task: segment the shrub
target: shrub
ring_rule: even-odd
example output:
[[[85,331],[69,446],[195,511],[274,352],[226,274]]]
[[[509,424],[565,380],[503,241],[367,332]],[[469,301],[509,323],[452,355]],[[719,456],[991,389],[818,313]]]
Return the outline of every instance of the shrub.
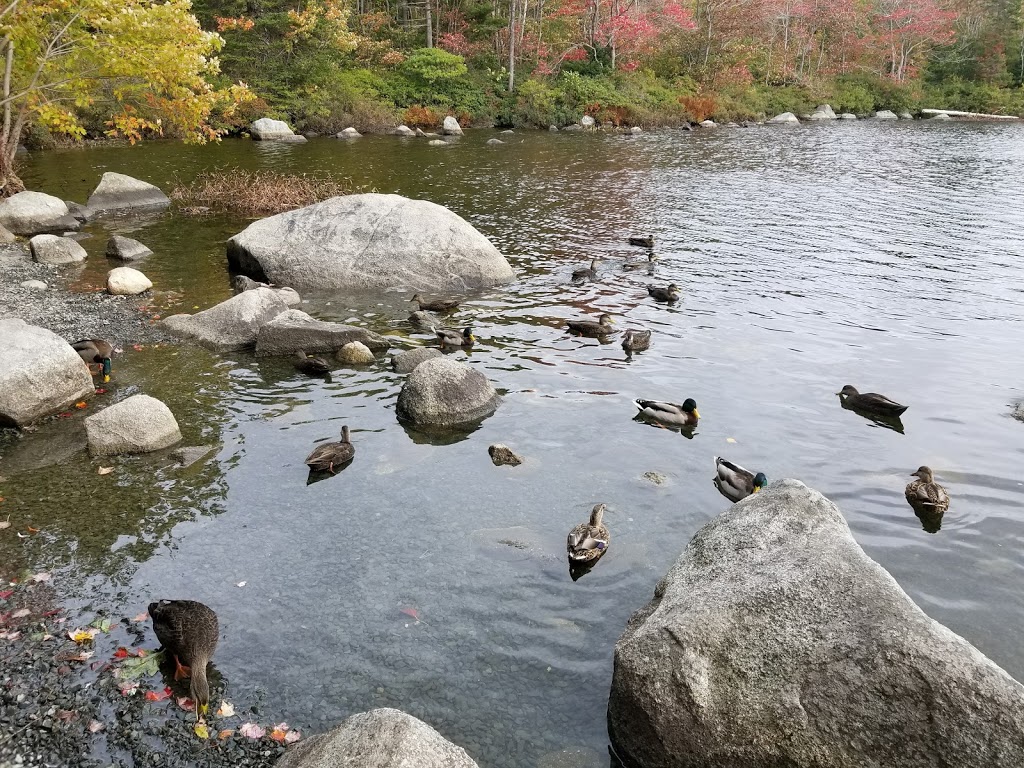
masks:
[[[434,109],[417,105],[412,105],[406,109],[403,115],[403,124],[410,127],[431,128],[439,126],[443,119]]]
[[[679,101],[686,110],[690,117],[695,122],[702,122],[716,113],[718,109],[718,101],[717,97],[711,94],[700,94],[702,95],[685,96],[679,97]]]
[[[355,191],[351,182],[319,178],[303,174],[289,174],[270,171],[250,171],[232,169],[214,171],[202,174],[189,184],[177,184],[170,195],[182,212],[195,215],[210,212],[228,213],[253,218],[274,214],[312,204],[334,196],[350,194]]]

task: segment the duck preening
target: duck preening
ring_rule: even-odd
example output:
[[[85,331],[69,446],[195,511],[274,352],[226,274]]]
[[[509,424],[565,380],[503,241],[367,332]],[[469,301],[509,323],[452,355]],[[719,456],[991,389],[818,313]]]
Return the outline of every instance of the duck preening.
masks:
[[[474,346],[476,340],[471,328],[467,327],[461,333],[455,330],[441,329],[435,331],[439,344],[442,349],[447,347],[456,348],[460,347],[468,349]]]
[[[657,301],[671,303],[676,301],[681,297],[680,290],[676,284],[673,283],[665,287],[653,286],[648,286],[648,294]]]
[[[589,268],[583,268],[575,270],[572,274],[572,280],[575,281],[596,280],[598,276],[597,269],[600,259],[593,259]]]
[[[629,236],[628,241],[630,245],[648,248],[653,248],[654,244],[654,237],[651,235],[646,235],[644,236]]]
[[[935,482],[932,470],[927,466],[921,466],[911,475],[919,478],[907,485],[905,489],[905,497],[912,507],[925,510],[934,514],[943,513],[948,509],[950,502],[948,494],[942,486]]]
[[[419,310],[424,310],[440,312],[451,312],[458,308],[460,303],[458,300],[444,299],[438,299],[431,301],[426,301],[417,292],[409,301],[416,302]]]
[[[695,400],[688,397],[681,405],[666,402],[638,399],[634,401],[640,410],[639,415],[662,424],[678,427],[688,427],[697,425],[700,417]]]
[[[577,525],[569,533],[567,539],[567,555],[571,566],[594,562],[604,555],[610,541],[610,535],[607,528],[603,523],[603,515],[606,509],[605,504],[599,503],[594,506],[588,522]]]
[[[892,400],[884,395],[873,393],[859,393],[857,389],[851,385],[845,385],[838,394],[844,404],[853,409],[890,417],[898,417],[906,411],[908,407]]]
[[[195,703],[197,715],[201,718],[208,713],[210,693],[206,667],[212,659],[219,637],[219,628],[217,614],[203,603],[191,600],[160,600],[149,604],[148,612],[152,620],[156,636],[167,653],[173,658],[175,665],[175,680],[190,677],[190,695]]]
[[[590,320],[584,320],[568,321],[567,325],[569,329],[582,335],[593,336],[601,336],[610,334],[612,332],[613,321],[611,317],[608,313],[602,313],[597,322]]]
[[[720,457],[715,457],[716,475],[713,481],[720,492],[731,501],[736,502],[758,492],[767,485],[768,481],[764,473],[760,472],[755,474],[744,468]]]
[[[621,345],[624,351],[629,355],[635,352],[645,351],[649,349],[651,344],[651,331],[648,329],[628,329],[623,332]]]
[[[308,356],[302,351],[295,352],[294,367],[301,372],[314,376],[320,376],[331,372],[331,366],[324,358],[315,356]]]
[[[316,447],[305,460],[305,464],[313,471],[335,474],[339,468],[353,460],[355,451],[349,437],[349,429],[347,425],[341,428],[341,441],[324,443]]]
[[[90,372],[94,375],[102,374],[104,383],[109,382],[111,370],[111,359],[113,352],[113,347],[108,341],[101,339],[83,339],[70,344],[89,367]],[[93,366],[97,366],[94,371]]]

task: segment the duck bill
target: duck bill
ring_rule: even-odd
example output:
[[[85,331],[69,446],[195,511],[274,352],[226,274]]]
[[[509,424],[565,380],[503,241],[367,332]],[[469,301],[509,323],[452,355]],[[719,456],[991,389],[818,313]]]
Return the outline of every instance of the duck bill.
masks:
[[[759,486],[754,486],[752,493],[754,494],[758,493],[761,489],[761,487]]]
[[[695,408],[692,412],[694,416],[695,417],[699,419],[700,417],[699,411],[696,409]]]

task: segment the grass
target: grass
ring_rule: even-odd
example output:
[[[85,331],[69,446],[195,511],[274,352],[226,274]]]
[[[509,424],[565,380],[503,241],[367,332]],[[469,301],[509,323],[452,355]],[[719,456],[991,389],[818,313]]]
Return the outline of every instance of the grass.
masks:
[[[212,171],[199,175],[192,183],[176,185],[170,196],[181,212],[192,215],[215,213],[228,213],[253,218],[275,214],[309,205],[332,197],[350,194],[357,191],[349,180],[339,181],[300,174],[291,174],[268,171],[251,171],[231,169]]]

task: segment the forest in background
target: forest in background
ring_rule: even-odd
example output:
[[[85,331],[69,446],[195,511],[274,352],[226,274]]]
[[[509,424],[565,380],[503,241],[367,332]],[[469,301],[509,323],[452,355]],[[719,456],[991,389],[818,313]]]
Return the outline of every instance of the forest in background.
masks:
[[[929,107],[1024,115],[1024,1],[1016,0],[556,0],[194,0],[193,9],[205,29],[217,31],[226,40],[219,59],[225,82],[243,80],[259,98],[235,113],[235,129],[252,117],[272,114],[289,120],[297,129],[332,133],[351,124],[361,130],[381,130],[399,123],[427,128],[453,113],[465,124],[525,126],[566,125],[589,113],[602,123],[650,126],[711,118],[721,121],[761,118],[786,111],[802,113],[825,101],[837,111],[865,114],[876,109],[907,110]]]

